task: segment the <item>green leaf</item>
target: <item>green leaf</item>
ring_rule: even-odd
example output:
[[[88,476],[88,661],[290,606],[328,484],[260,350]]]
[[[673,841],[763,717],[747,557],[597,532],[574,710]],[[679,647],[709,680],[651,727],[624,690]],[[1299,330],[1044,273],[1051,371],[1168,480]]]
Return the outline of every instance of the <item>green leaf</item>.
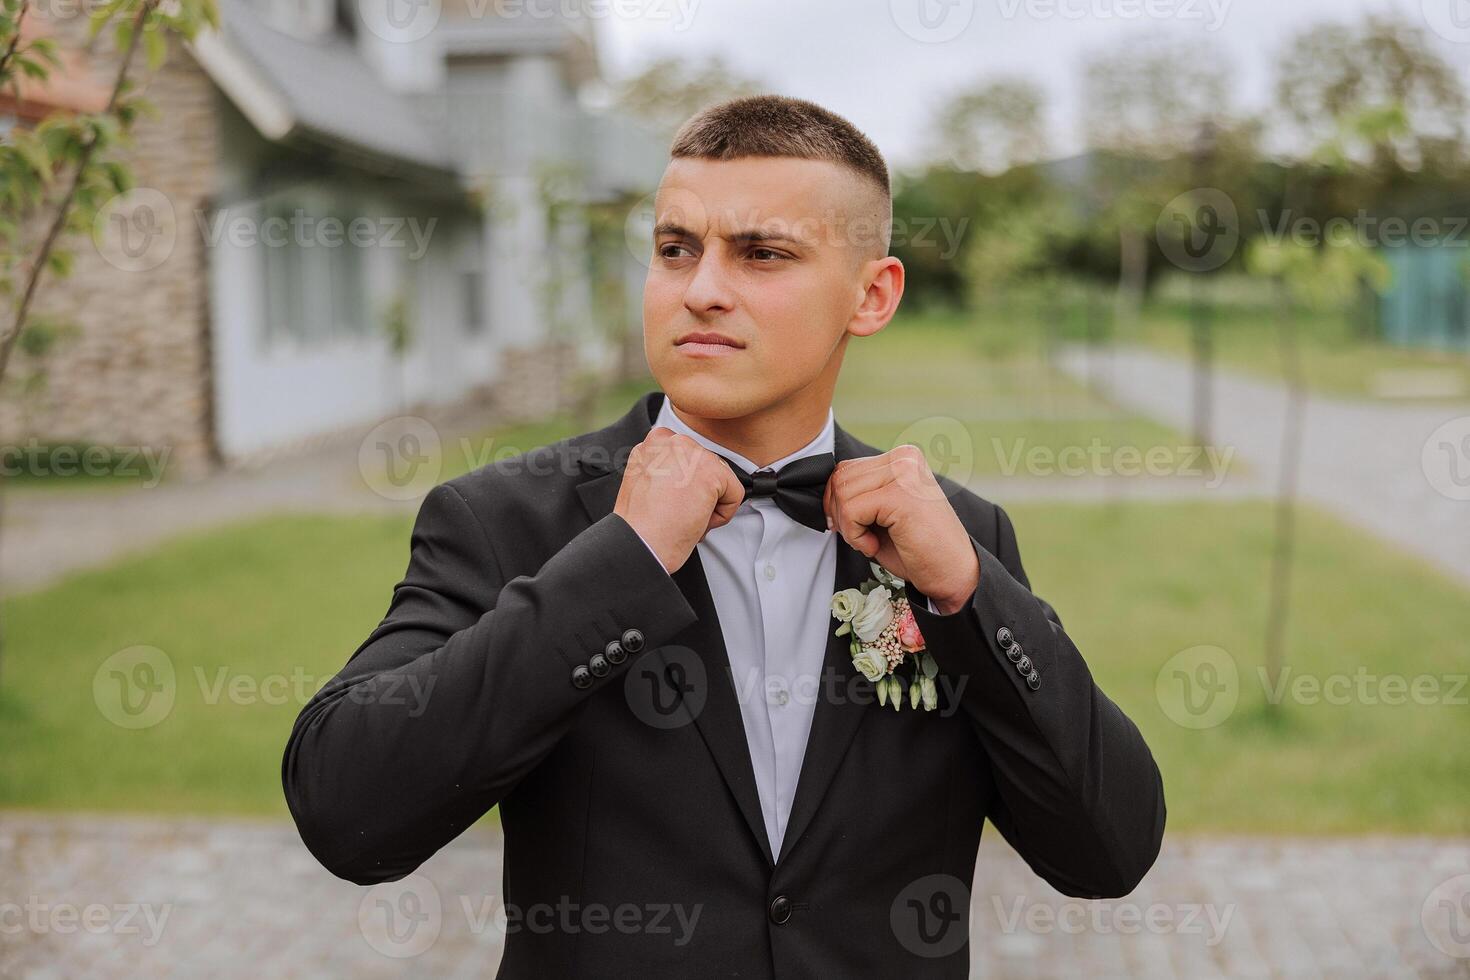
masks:
[[[61,63],[58,46],[53,38],[39,38],[29,45],[28,50],[33,52],[39,57],[49,62],[55,67],[61,67]]]
[[[156,71],[165,61],[167,54],[167,38],[162,29],[156,28],[149,28],[144,35],[144,44],[148,68]]]
[[[22,129],[12,130],[12,145],[15,150],[41,181],[49,185],[53,176],[53,166],[51,156],[42,142],[33,132]]]
[[[69,276],[74,265],[74,256],[71,251],[55,247],[48,257],[47,262],[47,267],[58,276],[63,278]]]
[[[23,74],[31,78],[43,81],[49,77],[49,70],[39,62],[24,57],[16,58],[16,63]]]

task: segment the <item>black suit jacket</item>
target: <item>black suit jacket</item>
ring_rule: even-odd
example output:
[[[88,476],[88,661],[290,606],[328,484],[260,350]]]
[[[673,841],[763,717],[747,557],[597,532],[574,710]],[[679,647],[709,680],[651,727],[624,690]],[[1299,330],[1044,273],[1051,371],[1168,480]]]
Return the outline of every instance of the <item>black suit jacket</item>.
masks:
[[[510,923],[499,977],[966,977],[969,892],[983,822],[987,817],[1038,874],[1066,895],[1097,898],[1129,893],[1156,859],[1166,819],[1160,774],[1136,726],[1102,693],[1052,608],[1029,590],[1010,521],[999,507],[940,477],[980,559],[980,584],[969,607],[947,616],[929,612],[923,594],[908,586],[916,619],[941,670],[938,711],[883,708],[851,664],[845,636],[830,638],[806,754],[780,855],[770,854],[722,633],[697,550],[671,577],[625,520],[612,512],[628,453],[649,432],[663,396],[655,390],[612,425],[480,469],[434,488],[423,501],[412,535],[410,562],[383,619],[334,678],[303,707],[284,752],[283,781],[289,808],[307,847],[331,873],[362,885],[402,879],[498,803],[505,837],[504,896]],[[834,592],[870,577],[867,560],[839,537]],[[836,425],[834,453],[838,460],[881,453]]]

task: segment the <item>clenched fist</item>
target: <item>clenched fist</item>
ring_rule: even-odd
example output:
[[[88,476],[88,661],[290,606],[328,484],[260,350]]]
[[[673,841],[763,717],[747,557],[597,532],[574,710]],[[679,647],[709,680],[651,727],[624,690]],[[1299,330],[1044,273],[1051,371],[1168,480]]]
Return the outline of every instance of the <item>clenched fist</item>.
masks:
[[[682,566],[707,532],[730,522],[746,493],[733,470],[724,460],[691,438],[663,426],[655,426],[641,443],[631,450],[613,512],[621,516],[641,536],[671,574]]]

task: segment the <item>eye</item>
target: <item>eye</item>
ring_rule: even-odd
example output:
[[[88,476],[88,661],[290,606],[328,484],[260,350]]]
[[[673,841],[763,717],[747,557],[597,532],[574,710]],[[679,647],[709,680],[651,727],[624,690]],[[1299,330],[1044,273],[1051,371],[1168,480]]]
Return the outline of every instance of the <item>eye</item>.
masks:
[[[770,257],[770,259],[779,260],[787,257],[782,253],[778,252],[773,249],[765,247],[756,247],[751,250],[751,256],[759,259],[763,254]]]
[[[670,250],[683,250],[688,253],[688,249],[683,245],[679,243],[669,243],[659,247],[659,255],[664,258],[677,258],[682,257],[676,254],[671,254]]]

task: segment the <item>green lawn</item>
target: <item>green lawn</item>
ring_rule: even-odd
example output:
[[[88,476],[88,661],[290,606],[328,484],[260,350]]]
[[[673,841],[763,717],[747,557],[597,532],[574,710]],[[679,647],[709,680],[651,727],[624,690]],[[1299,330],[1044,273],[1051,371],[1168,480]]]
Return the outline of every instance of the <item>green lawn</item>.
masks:
[[[153,553],[4,604],[5,657],[0,684],[0,806],[284,815],[278,768],[286,736],[304,698],[336,670],[378,620],[407,559],[408,518],[301,518],[266,521],[180,540]],[[1172,829],[1261,832],[1387,832],[1470,833],[1470,807],[1463,776],[1470,768],[1470,712],[1460,705],[1287,704],[1278,722],[1266,718],[1257,681],[1270,513],[1264,504],[1012,505],[1033,586],[1056,606],[1103,686],[1141,726],[1164,769]],[[1443,676],[1466,672],[1470,609],[1466,594],[1418,564],[1323,516],[1308,514],[1303,522],[1296,614],[1290,632],[1290,662],[1298,673]],[[1156,677],[1174,652],[1200,644],[1223,646],[1240,666],[1240,704],[1222,724],[1204,731],[1182,727],[1167,718],[1155,693]],[[163,650],[176,675],[172,710],[153,726],[132,731],[111,723],[98,707],[93,682],[109,655],[137,644]]]

